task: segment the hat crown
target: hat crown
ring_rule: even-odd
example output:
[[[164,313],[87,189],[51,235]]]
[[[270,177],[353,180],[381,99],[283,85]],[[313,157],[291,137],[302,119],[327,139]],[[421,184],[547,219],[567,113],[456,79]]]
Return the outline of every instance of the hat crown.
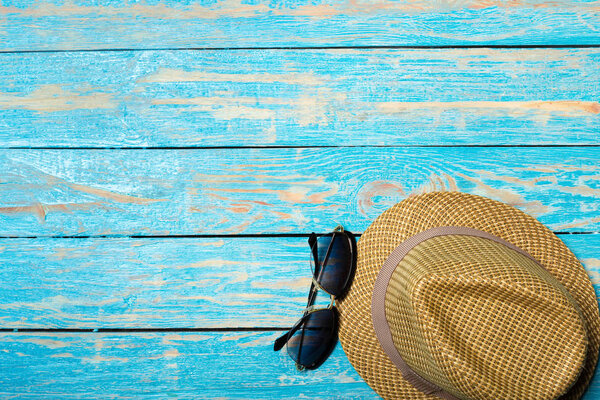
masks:
[[[340,312],[340,342],[352,365],[371,387],[384,399],[429,400],[434,398],[453,399],[457,397],[422,379],[413,370],[422,371],[427,360],[435,359],[434,367],[444,376],[454,377],[452,381],[446,379],[456,395],[469,398],[468,384],[474,386],[487,396],[493,391],[481,385],[493,382],[493,372],[485,371],[485,382],[476,375],[471,383],[464,383],[445,370],[430,353],[438,348],[416,338],[406,345],[407,350],[424,342],[428,351],[410,361],[411,371],[398,352],[404,345],[391,336],[385,297],[395,291],[398,296],[406,296],[412,292],[388,284],[402,257],[412,249],[420,235],[431,237],[432,230],[442,234],[454,233],[458,230],[478,231],[480,237],[490,235],[514,250],[525,254],[563,285],[550,285],[559,291],[566,290],[581,312],[586,330],[587,348],[584,364],[576,381],[560,399],[565,400],[576,400],[582,397],[594,375],[600,347],[600,318],[597,298],[589,276],[577,258],[553,232],[534,218],[511,206],[485,197],[456,192],[432,192],[408,197],[382,213],[362,234],[357,244],[357,267],[353,282],[346,296],[335,303]],[[532,370],[540,373],[530,391],[522,395],[525,389],[507,388],[506,395],[497,397],[504,400],[542,399],[550,398],[577,373],[577,361],[565,371],[558,374],[559,385],[553,385],[539,365],[527,366]],[[457,276],[505,282],[503,268],[494,268],[500,275],[492,279],[481,272],[477,275],[465,270],[462,274],[436,271],[421,274],[424,283],[428,275],[433,282],[436,274],[447,277]],[[540,279],[529,279],[532,273],[523,274],[517,273],[516,277],[525,276],[524,282],[510,283],[527,287]],[[581,331],[581,322],[575,322],[574,327],[561,327],[550,333]],[[463,361],[464,356],[456,362],[458,367],[476,364]],[[404,316],[409,322],[417,316],[414,310]],[[549,280],[543,279],[544,285],[531,285],[535,288],[545,288]],[[481,343],[466,335],[467,343]],[[471,308],[474,314],[481,314],[481,308]],[[466,256],[473,256],[465,250],[456,250]],[[470,268],[470,262],[455,262]],[[513,266],[514,262],[500,263],[493,264]],[[488,257],[484,256],[475,258],[480,263]],[[577,360],[580,354],[576,352],[571,359]],[[503,370],[495,365],[490,365],[491,369]],[[439,318],[437,326],[445,326]],[[443,264],[432,261],[431,266]],[[441,379],[432,383],[444,384]],[[445,318],[456,318],[452,313]],[[464,376],[463,381],[468,381],[470,376]],[[406,285],[411,281],[399,280]],[[498,312],[487,312],[492,316]],[[565,344],[563,350],[570,351]],[[396,308],[397,315],[402,309]]]
[[[534,398],[555,399],[568,390],[576,380],[584,365],[587,346],[587,337],[583,320],[575,302],[565,288],[550,274],[530,258],[500,243],[484,238],[465,235],[444,235],[428,239],[414,246],[397,265],[391,277],[385,295],[386,317],[395,347],[409,367],[421,377],[460,399],[515,399]]]

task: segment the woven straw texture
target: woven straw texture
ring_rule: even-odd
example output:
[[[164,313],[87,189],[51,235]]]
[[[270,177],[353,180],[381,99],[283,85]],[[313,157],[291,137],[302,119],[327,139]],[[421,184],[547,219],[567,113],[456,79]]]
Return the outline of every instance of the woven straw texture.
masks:
[[[536,263],[498,243],[481,238],[458,236],[429,239],[413,249],[394,272],[386,298],[386,312],[395,343],[405,360],[417,373],[461,399],[551,399],[562,393],[561,400],[581,398],[593,374],[597,360],[600,334],[600,319],[594,290],[584,268],[558,237],[536,220],[511,206],[483,197],[454,192],[433,192],[406,199],[382,213],[363,234],[358,243],[357,271],[349,293],[337,303],[340,311],[340,342],[350,361],[366,382],[384,399],[438,399],[435,395],[423,394],[406,381],[381,348],[374,333],[370,311],[372,291],[378,272],[391,251],[408,238],[427,229],[444,226],[462,226],[489,232],[524,250],[540,263],[542,270]],[[475,325],[503,327],[495,333],[484,329],[464,329]],[[521,332],[521,336],[512,335],[508,343],[506,331]],[[531,363],[531,368],[519,368],[524,359]]]
[[[391,278],[386,296],[386,313],[394,341],[404,360],[421,376],[443,388],[458,398],[489,400],[505,399],[558,398],[575,382],[584,363],[587,347],[587,340],[584,322],[572,298],[555,278],[529,258],[499,243],[483,238],[460,235],[447,235],[426,240],[412,249],[398,265]]]

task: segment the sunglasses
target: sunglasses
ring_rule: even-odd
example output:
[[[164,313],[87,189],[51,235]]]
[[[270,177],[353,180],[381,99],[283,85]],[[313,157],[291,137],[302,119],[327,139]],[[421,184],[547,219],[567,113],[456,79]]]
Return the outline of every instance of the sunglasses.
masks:
[[[308,240],[311,250],[311,267],[313,275],[307,305],[302,316],[290,330],[274,341],[274,350],[278,351],[285,345],[289,355],[295,362],[299,370],[318,368],[328,357],[337,343],[338,320],[338,313],[334,301],[343,297],[350,285],[354,274],[356,262],[356,240],[352,233],[344,230],[339,224],[332,232],[318,237],[313,231]],[[319,290],[323,291],[330,295],[330,304],[325,308],[316,308],[314,304]]]

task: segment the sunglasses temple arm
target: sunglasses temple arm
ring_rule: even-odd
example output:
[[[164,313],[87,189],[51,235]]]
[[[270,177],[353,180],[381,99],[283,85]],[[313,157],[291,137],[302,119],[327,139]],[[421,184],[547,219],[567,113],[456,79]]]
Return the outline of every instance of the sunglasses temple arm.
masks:
[[[288,338],[300,328],[301,324],[304,319],[304,317],[303,317],[288,331],[286,332],[281,336],[275,340],[274,345],[274,351],[277,351],[281,350],[286,343]]]
[[[331,252],[333,243],[335,238],[336,232],[334,231],[333,233],[327,249],[326,252],[322,265],[319,266],[319,273],[317,277],[316,276],[317,281],[320,280],[324,270],[325,265],[326,265]],[[315,263],[319,262],[315,259]]]
[[[314,277],[312,281],[310,284],[310,290],[308,293],[308,299],[306,303],[306,305],[305,312],[311,305],[315,304],[315,300],[317,296],[318,289],[315,283]]]
[[[310,289],[306,308],[310,307],[314,304],[316,297],[317,292],[317,288],[315,285],[315,281],[318,281],[321,277],[324,269],[324,265],[325,265],[329,257],[332,248],[332,244],[336,234],[336,232],[334,232],[331,240],[329,244],[323,261],[323,265],[319,265],[319,271],[318,276],[313,278]],[[318,265],[318,257],[314,254],[315,261],[314,259],[315,265]]]
[[[278,351],[281,350],[287,341],[289,331],[288,331],[281,336],[275,340],[274,345],[274,351]]]
[[[317,292],[314,280],[311,283],[310,291],[309,294],[306,308],[303,316],[291,329],[275,340],[274,346],[274,350],[278,351],[284,346],[287,341],[288,337],[298,330],[302,323],[308,311],[315,301]]]

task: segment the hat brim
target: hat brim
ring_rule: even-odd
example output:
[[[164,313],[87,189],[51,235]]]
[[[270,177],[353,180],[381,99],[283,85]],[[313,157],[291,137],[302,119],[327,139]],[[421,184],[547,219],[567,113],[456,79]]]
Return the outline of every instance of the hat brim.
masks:
[[[371,298],[375,281],[381,267],[391,252],[401,243],[413,235],[431,228],[445,226],[459,226],[473,228],[490,233],[501,238],[525,251],[534,258],[563,284],[577,302],[585,320],[589,340],[586,364],[578,380],[561,399],[568,400],[580,398],[588,386],[597,362],[600,337],[600,318],[596,296],[591,282],[584,268],[567,246],[550,230],[534,218],[511,206],[484,197],[458,192],[432,192],[405,199],[382,213],[362,234],[357,247],[357,264],[354,279],[346,296],[337,302],[340,313],[340,323],[339,338],[343,349],[351,363],[364,380],[384,399],[427,400],[439,399],[434,395],[427,395],[416,389],[402,377],[400,372],[382,349],[378,341],[373,327],[371,313]]]

